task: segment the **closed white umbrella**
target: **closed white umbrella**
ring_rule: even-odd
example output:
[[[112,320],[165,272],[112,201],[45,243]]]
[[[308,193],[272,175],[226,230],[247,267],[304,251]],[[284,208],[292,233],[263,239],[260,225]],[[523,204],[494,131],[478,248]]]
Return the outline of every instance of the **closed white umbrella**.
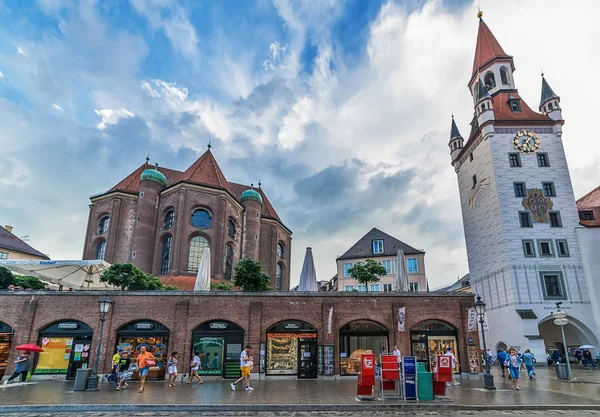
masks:
[[[318,287],[316,274],[312,252],[312,250],[309,246],[306,250],[306,252],[298,288],[298,291],[311,292],[318,292]]]
[[[406,259],[402,250],[398,250],[397,255],[397,266],[396,275],[394,283],[394,291],[404,292],[408,291],[408,274],[406,262]]]
[[[194,291],[210,291],[210,274],[211,270],[210,259],[210,251],[209,247],[206,247],[203,252],[201,260],[199,266],[195,284]]]

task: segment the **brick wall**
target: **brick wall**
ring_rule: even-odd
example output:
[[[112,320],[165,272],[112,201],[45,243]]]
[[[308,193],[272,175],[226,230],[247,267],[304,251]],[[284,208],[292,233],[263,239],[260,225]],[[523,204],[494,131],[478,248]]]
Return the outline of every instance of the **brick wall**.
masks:
[[[109,295],[114,302],[104,327],[103,344],[106,349],[100,361],[99,372],[104,373],[110,371],[110,358],[116,345],[117,330],[132,322],[140,320],[156,320],[170,329],[169,351],[178,351],[183,364],[182,372],[189,372],[187,358],[191,356],[192,334],[194,329],[204,323],[215,320],[229,320],[244,329],[246,342],[258,348],[259,344],[266,342],[266,332],[272,325],[285,320],[303,320],[317,329],[319,345],[331,344],[335,346],[335,373],[339,375],[339,329],[351,321],[365,319],[375,321],[388,329],[390,347],[397,343],[404,355],[410,354],[410,329],[422,320],[433,319],[441,320],[456,328],[458,339],[457,357],[462,366],[462,371],[467,373],[466,340],[470,337],[478,344],[478,332],[468,332],[466,309],[474,303],[472,294],[454,294],[397,296],[392,294],[366,295],[362,294],[320,293],[312,295],[274,292],[253,294],[237,293],[216,293],[208,295],[197,295],[180,292],[159,293],[137,292],[116,292]],[[95,331],[91,351],[96,352],[95,344],[99,333],[98,292],[49,293],[43,292],[18,292],[0,294],[3,321],[14,328],[14,345],[25,343],[38,343],[39,331],[60,320],[79,320],[90,326]],[[397,332],[398,310],[406,306],[405,332]],[[333,306],[333,320],[330,334],[328,330],[328,314]],[[12,351],[8,361],[10,365],[15,360],[16,352]],[[9,373],[13,367],[9,365]]]

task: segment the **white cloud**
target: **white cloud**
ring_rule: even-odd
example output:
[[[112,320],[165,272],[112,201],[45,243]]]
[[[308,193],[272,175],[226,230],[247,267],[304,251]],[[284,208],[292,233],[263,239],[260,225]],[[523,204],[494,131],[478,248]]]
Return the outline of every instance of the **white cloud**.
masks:
[[[119,109],[109,109],[95,110],[96,114],[101,117],[102,121],[97,125],[98,130],[103,130],[109,125],[113,125],[118,123],[121,119],[134,117],[134,113],[126,109],[123,108]]]
[[[270,55],[263,63],[263,66],[266,71],[273,70],[280,68],[285,68],[283,64],[279,64],[283,56],[287,50],[287,45],[281,45],[276,41],[269,45]]]
[[[3,75],[2,71],[0,71],[0,80],[4,78],[4,73]]]
[[[57,109],[55,110],[63,111],[63,108],[56,104],[51,105],[53,106],[53,108]]]
[[[28,56],[28,54],[19,46],[17,46],[17,50],[18,54],[20,54],[24,56]]]

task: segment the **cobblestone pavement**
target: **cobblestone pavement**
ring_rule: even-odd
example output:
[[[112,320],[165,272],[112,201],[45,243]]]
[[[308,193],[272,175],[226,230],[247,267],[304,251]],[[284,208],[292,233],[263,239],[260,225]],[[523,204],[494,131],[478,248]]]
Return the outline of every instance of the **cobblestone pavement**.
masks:
[[[186,417],[190,416],[205,417],[299,417],[310,417],[314,416],[325,417],[366,417],[370,416],[377,417],[414,416],[430,416],[445,417],[464,416],[493,417],[516,416],[538,416],[555,417],[576,416],[585,417],[600,416],[600,410],[547,410],[543,411],[521,410],[493,411],[476,410],[472,411],[463,410],[447,411],[406,411],[373,411],[360,413],[348,412],[259,412],[253,413],[235,412],[219,413],[211,412],[201,413],[179,412],[130,412],[119,414],[134,417]],[[1,415],[9,417],[57,417],[66,415],[59,413],[10,413]],[[77,414],[83,417],[115,417],[116,412],[89,412]]]

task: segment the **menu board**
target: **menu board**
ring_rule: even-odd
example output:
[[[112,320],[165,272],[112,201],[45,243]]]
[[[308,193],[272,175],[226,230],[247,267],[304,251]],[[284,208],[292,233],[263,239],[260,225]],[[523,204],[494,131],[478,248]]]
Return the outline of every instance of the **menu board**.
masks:
[[[323,348],[323,371],[325,376],[334,376],[334,345],[324,345]]]
[[[290,334],[269,334],[267,344],[267,371],[269,374],[288,375],[293,375],[297,374],[298,359],[297,346],[298,337],[290,337]]]

